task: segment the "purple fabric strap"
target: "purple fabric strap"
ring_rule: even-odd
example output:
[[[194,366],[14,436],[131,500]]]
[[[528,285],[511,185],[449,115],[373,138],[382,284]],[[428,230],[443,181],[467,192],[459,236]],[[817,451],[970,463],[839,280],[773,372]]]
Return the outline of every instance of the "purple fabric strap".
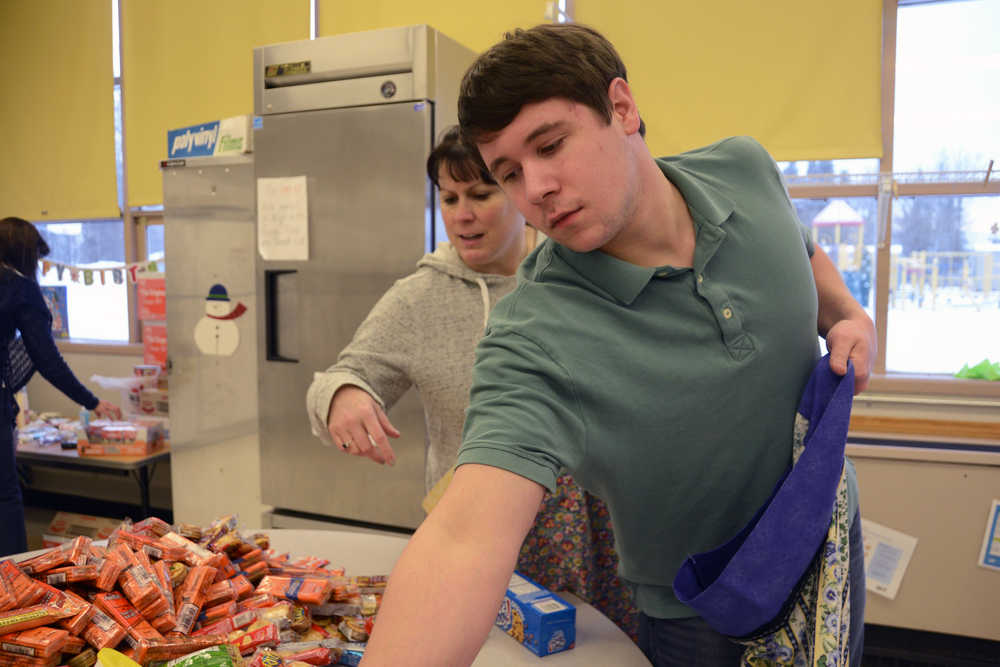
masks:
[[[854,370],[850,363],[845,377],[838,376],[830,371],[828,354],[818,362],[805,389],[797,411],[809,422],[803,451],[798,460],[778,483],[769,500],[736,536],[716,549],[688,557],[674,579],[674,590],[679,600],[692,607],[716,630],[731,637],[745,637],[775,618],[814,558],[828,531],[837,489],[844,463],[844,453],[853,398]]]

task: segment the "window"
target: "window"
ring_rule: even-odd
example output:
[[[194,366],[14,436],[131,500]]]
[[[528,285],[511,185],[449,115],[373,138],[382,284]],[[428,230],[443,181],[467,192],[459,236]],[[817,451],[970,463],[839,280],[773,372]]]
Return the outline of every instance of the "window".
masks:
[[[929,195],[897,198],[893,206],[892,235],[889,283],[889,314],[887,321],[886,370],[892,372],[953,374],[965,364],[972,366],[985,358],[1000,362],[1000,234],[990,232],[990,221],[1000,221],[1000,196]]]
[[[127,276],[125,265],[146,259],[145,244],[136,241],[131,230],[136,223],[127,211],[123,218],[102,220],[87,220],[35,223],[49,246],[51,267],[39,280],[40,285],[63,288],[67,315],[65,326],[69,343],[101,344],[137,343],[138,325],[130,320],[130,303],[134,302],[135,290]],[[110,0],[112,9],[113,55],[110,74],[114,77],[114,135],[119,209],[125,211],[125,196],[120,57],[118,0]],[[162,230],[158,237],[152,231],[152,243],[161,253],[152,259],[163,258]],[[112,348],[100,348],[108,352]]]
[[[129,342],[128,296],[127,279],[120,267],[124,264],[124,232],[121,220],[35,223],[49,247],[51,259],[60,263],[39,276],[40,286],[65,286],[65,301],[68,318],[68,336],[73,339],[88,341]],[[60,264],[68,265],[73,268],[65,268]]]
[[[908,390],[946,394],[939,381],[948,380],[966,364],[973,366],[985,358],[1000,362],[1000,210],[1000,182],[993,177],[993,161],[1000,159],[1000,45],[994,30],[1000,23],[1000,3],[992,0],[960,0],[940,2],[921,0],[886,0],[887,29],[883,57],[886,67],[883,112],[885,154],[881,160],[827,160],[780,163],[799,217],[838,266],[851,292],[876,320],[880,352],[874,372],[887,380],[880,388],[892,391],[894,378],[904,381]],[[982,383],[966,393],[994,394],[997,388]],[[922,391],[919,381],[931,383]]]

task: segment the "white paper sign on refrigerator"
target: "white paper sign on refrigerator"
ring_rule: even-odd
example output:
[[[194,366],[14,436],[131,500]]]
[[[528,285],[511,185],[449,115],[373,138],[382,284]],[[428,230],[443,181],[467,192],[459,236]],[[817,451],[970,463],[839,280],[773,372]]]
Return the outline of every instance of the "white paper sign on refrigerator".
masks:
[[[258,248],[261,258],[265,260],[309,260],[308,208],[307,177],[303,176],[257,179],[257,202]]]

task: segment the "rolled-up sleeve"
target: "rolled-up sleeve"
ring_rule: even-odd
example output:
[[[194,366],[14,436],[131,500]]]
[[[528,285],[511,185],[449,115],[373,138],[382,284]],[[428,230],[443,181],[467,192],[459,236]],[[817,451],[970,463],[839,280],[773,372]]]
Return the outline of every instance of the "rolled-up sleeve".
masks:
[[[477,350],[470,404],[467,411],[462,445],[456,465],[474,463],[499,467],[537,482],[552,491],[562,469],[574,469],[581,459],[585,445],[586,427],[577,392],[571,376],[552,353],[534,341],[510,329],[491,329],[480,342]]]

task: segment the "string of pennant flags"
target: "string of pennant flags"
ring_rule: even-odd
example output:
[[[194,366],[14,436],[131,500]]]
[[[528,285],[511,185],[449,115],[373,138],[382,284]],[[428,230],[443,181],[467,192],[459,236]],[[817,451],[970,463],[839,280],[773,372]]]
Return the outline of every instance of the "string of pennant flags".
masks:
[[[67,272],[70,280],[75,283],[81,282],[87,286],[96,284],[105,285],[109,280],[114,284],[123,284],[126,280],[130,284],[135,284],[142,273],[160,271],[159,265],[166,260],[162,257],[158,259],[149,259],[142,262],[131,263],[108,267],[95,268],[81,267],[48,260],[40,260],[42,277],[54,269],[58,280],[62,281]]]

